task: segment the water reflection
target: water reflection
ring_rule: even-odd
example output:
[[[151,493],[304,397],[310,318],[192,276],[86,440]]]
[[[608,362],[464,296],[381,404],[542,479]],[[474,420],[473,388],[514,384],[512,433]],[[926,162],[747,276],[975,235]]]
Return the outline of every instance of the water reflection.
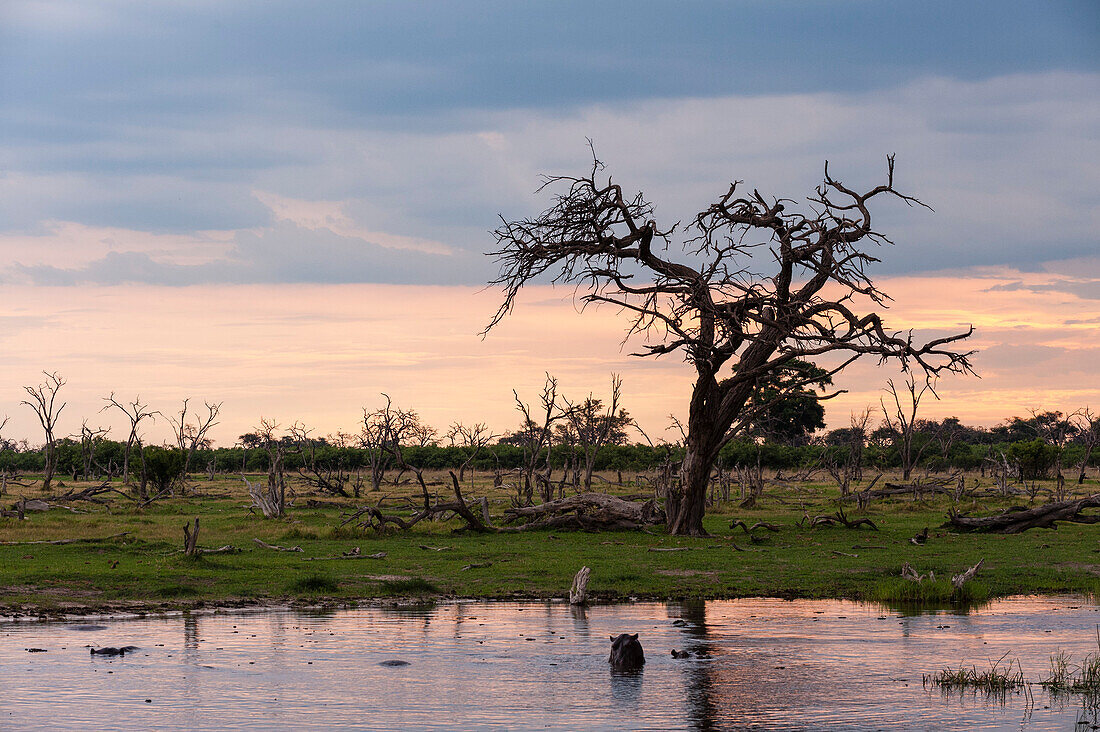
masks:
[[[1009,649],[1031,679],[1043,675],[1049,653],[1061,647],[1078,659],[1095,647],[1096,606],[1075,602],[1028,599],[997,603],[967,616],[943,614],[907,617],[854,603],[763,600],[631,604],[574,608],[562,603],[460,603],[430,606],[195,615],[101,622],[108,628],[91,635],[74,623],[0,623],[0,728],[59,729],[177,727],[189,729],[466,729],[470,728],[653,729],[1063,729],[1090,713],[1076,696],[1053,700],[1037,689],[1034,706],[1014,694],[997,701],[976,695],[944,695],[921,686],[921,674],[964,663],[980,666]],[[611,635],[639,632],[648,662],[638,674],[612,673],[607,662]],[[113,660],[89,660],[86,643],[139,646],[142,653]],[[691,652],[688,658],[673,658],[672,649]],[[403,660],[408,666],[380,665],[387,660]],[[28,647],[47,648],[47,653],[27,654]]]

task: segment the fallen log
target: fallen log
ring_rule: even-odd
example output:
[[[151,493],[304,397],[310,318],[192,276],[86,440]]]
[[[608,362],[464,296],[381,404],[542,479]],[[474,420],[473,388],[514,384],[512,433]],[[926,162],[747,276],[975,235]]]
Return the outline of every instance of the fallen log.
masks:
[[[313,557],[305,558],[304,561],[344,560],[355,559],[382,559],[387,556],[387,552],[380,552],[372,554],[348,553],[340,555],[324,557]]]
[[[1095,494],[1086,498],[1075,500],[1048,503],[1028,509],[1021,507],[1013,507],[994,515],[982,517],[971,517],[951,512],[947,522],[942,526],[968,531],[1014,534],[1034,528],[1046,528],[1057,529],[1056,522],[1061,521],[1076,523],[1100,523],[1100,514],[1082,514],[1085,509],[1100,507],[1100,494]]]
[[[807,513],[798,523],[799,527],[805,524],[810,528],[815,528],[818,526],[825,526],[842,525],[850,529],[858,529],[861,525],[865,525],[876,531],[879,530],[877,526],[871,519],[864,517],[853,520],[848,519],[843,509],[842,509],[831,515],[819,515],[811,518]]]
[[[127,531],[104,537],[94,538],[74,538],[55,540],[45,540],[25,541],[21,542],[17,541],[6,541],[0,542],[0,545],[8,546],[19,545],[35,545],[39,544],[52,545],[63,545],[77,543],[94,543],[107,541],[129,535],[131,532]]]
[[[513,507],[505,511],[505,521],[511,523],[524,519],[530,520],[521,529],[552,527],[570,528],[574,527],[588,530],[609,529],[636,529],[648,525],[663,524],[665,520],[664,513],[652,499],[642,502],[631,502],[607,494],[588,492],[533,506]]]
[[[364,528],[384,529],[387,524],[393,524],[404,530],[408,530],[423,520],[443,514],[454,514],[460,516],[466,523],[467,528],[479,533],[497,533],[503,530],[487,524],[470,510],[462,495],[457,475],[450,470],[455,500],[450,502],[429,505],[416,511],[413,516],[407,519],[397,515],[383,513],[380,500],[376,506],[364,506],[356,510],[339,525],[343,526],[354,521]]]
[[[743,529],[746,533],[751,535],[753,531],[759,528],[762,528],[772,532],[780,532],[780,527],[765,521],[759,521],[748,527],[743,520],[738,519],[731,522],[730,527],[732,529],[739,527]]]
[[[272,545],[263,541],[258,538],[254,538],[253,541],[258,545],[264,548],[276,551],[285,552],[303,552],[303,549],[299,546],[289,547],[285,547],[277,545]]]

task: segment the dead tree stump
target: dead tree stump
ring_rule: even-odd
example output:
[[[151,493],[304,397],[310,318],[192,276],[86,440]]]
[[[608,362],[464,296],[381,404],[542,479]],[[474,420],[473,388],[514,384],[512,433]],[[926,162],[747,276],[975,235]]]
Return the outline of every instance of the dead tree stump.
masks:
[[[184,537],[184,554],[188,556],[193,556],[198,553],[197,546],[197,541],[199,530],[199,520],[196,516],[194,523],[193,531],[186,522],[183,527]]]
[[[586,566],[582,567],[575,576],[569,594],[569,600],[571,605],[585,605],[587,602],[586,591],[591,572],[590,568]]]

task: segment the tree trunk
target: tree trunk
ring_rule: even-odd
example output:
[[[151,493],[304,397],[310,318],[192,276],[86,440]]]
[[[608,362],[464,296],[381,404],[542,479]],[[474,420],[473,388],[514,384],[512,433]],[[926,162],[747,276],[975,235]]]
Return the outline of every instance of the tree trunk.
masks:
[[[707,536],[702,523],[706,505],[706,495],[713,458],[694,444],[689,434],[687,450],[680,472],[681,476],[680,485],[671,492],[666,508],[668,519],[669,533],[674,535]]]

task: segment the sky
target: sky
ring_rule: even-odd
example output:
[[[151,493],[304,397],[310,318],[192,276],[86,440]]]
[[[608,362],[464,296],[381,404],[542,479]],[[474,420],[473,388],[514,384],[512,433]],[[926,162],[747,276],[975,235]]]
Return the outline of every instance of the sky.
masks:
[[[36,438],[36,418],[20,401],[46,370],[66,377],[61,433],[78,432],[82,419],[122,432],[122,423],[99,409],[110,392],[170,413],[183,398],[224,403],[216,444],[230,444],[262,418],[305,423],[321,434],[355,430],[363,407],[377,408],[384,392],[443,431],[451,421],[487,422],[499,433],[519,424],[512,391],[530,401],[549,371],[572,398],[607,395],[612,372],[624,376],[624,405],[653,436],[686,411],[692,372],[678,359],[632,359],[621,316],[609,309],[580,311],[570,291],[537,284],[522,296],[513,315],[485,338],[478,336],[499,304],[490,234],[500,219],[536,215],[550,200],[536,191],[544,174],[583,173],[590,162],[589,139],[618,182],[654,202],[659,223],[688,220],[740,179],[770,195],[804,200],[819,182],[826,159],[834,176],[859,188],[883,181],[886,154],[897,154],[897,187],[929,204],[934,211],[887,203],[875,211],[876,225],[896,243],[877,253],[876,282],[894,298],[886,323],[930,336],[975,324],[976,377],[943,379],[926,415],[988,425],[1032,409],[1100,408],[1100,7],[1092,2],[604,2],[170,2],[6,0],[0,8],[0,415],[11,416],[3,436]],[[826,406],[833,428],[879,398],[896,369],[860,362],[835,380],[847,392]],[[162,440],[168,429],[163,419],[149,434]]]

